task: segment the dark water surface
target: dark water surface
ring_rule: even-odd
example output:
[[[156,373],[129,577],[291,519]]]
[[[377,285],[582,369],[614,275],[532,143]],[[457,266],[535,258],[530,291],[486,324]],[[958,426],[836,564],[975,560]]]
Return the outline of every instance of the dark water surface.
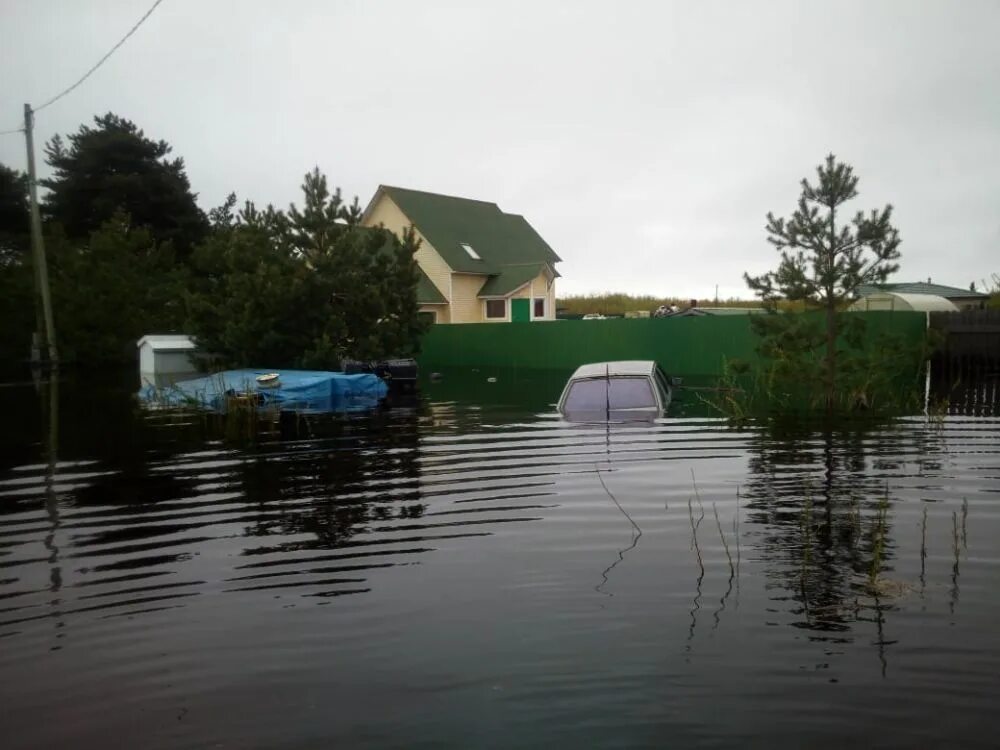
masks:
[[[549,412],[559,384],[510,379],[491,384],[477,373],[466,380],[428,384],[421,402],[362,418],[328,419],[269,431],[248,447],[222,440],[195,414],[138,411],[127,388],[62,383],[54,413],[30,384],[0,387],[0,689],[0,748],[207,747],[630,747],[843,747],[996,747],[1000,667],[1000,418],[904,417],[873,425],[730,428],[705,416],[690,393],[659,423],[606,428],[563,424]]]

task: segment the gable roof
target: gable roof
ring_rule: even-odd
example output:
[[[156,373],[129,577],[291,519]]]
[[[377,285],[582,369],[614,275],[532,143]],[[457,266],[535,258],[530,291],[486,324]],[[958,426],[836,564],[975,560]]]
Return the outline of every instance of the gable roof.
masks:
[[[417,265],[417,286],[416,291],[418,304],[446,304],[447,300],[430,279],[419,265]]]
[[[480,289],[477,296],[482,297],[500,297],[508,295],[530,282],[540,274],[547,266],[543,264],[523,264],[507,266],[501,269],[500,273],[490,276]]]
[[[933,295],[948,298],[988,299],[989,295],[960,288],[926,282],[907,282],[905,283],[890,283],[878,285],[862,285],[858,287],[857,292],[859,296],[866,296],[881,291],[905,294],[912,294]]]
[[[372,202],[372,206],[382,192],[387,194],[440,255],[454,272],[490,275],[499,274],[505,266],[533,263],[537,266],[543,263],[553,264],[562,260],[521,215],[504,214],[494,203],[382,185]],[[474,259],[463,247],[463,243],[471,246],[480,259]]]

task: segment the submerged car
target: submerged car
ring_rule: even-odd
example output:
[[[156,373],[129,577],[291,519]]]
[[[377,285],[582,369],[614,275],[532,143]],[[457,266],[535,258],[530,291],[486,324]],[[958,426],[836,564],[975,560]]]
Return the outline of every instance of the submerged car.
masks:
[[[655,361],[616,361],[581,365],[573,374],[566,383],[558,404],[559,413],[571,421],[621,421],[653,419],[664,415],[671,400],[671,383]]]

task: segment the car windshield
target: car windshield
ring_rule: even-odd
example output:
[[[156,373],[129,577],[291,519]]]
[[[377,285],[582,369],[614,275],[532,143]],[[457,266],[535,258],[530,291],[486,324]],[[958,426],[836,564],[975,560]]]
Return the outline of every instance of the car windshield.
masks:
[[[648,378],[642,377],[611,377],[576,381],[571,386],[564,404],[564,412],[599,412],[629,409],[656,409],[657,403]]]

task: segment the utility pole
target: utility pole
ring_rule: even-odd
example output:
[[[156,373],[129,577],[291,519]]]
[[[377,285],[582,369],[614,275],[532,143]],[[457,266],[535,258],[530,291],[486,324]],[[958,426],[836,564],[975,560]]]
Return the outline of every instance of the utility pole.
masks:
[[[24,128],[26,141],[31,227],[31,240],[36,282],[41,299],[44,322],[45,341],[47,348],[49,366],[57,366],[58,358],[47,267],[37,195],[37,179],[35,167],[33,135],[33,111],[27,102],[24,106]]]

